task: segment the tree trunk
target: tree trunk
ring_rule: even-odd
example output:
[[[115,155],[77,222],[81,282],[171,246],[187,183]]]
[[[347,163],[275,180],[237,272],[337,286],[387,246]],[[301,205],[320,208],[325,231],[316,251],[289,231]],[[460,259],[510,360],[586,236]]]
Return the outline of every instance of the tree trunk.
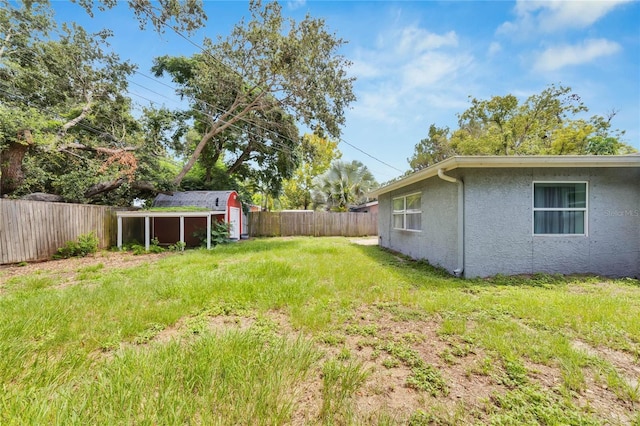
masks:
[[[29,149],[33,144],[33,138],[30,130],[26,129],[19,132],[16,140],[10,142],[7,149],[0,153],[0,169],[1,173],[0,180],[0,195],[10,194],[20,187],[24,180],[24,172],[22,166],[24,157]]]

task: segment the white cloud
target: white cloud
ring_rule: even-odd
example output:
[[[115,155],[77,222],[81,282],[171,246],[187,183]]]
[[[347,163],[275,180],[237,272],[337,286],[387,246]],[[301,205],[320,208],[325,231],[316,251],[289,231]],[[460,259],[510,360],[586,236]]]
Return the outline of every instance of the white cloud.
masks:
[[[298,9],[305,6],[306,4],[306,0],[289,0],[287,4],[289,9],[294,10]]]
[[[358,101],[354,106],[353,111],[354,115],[389,124],[397,124],[399,117],[396,117],[399,107],[399,101],[398,94],[392,91],[381,89],[383,90],[373,90],[360,93]]]
[[[514,9],[517,16],[515,21],[503,23],[498,29],[497,33],[550,33],[568,29],[580,29],[588,27],[622,4],[628,3],[634,0],[579,1],[555,0],[518,0]]]
[[[549,48],[540,54],[535,63],[534,68],[539,71],[553,71],[567,66],[578,65],[588,63],[598,58],[614,54],[621,50],[620,44],[604,39],[589,39],[578,45],[563,45]]]
[[[488,54],[489,56],[493,56],[497,54],[501,51],[502,51],[502,46],[497,42],[492,42],[489,47],[488,50]]]
[[[456,47],[458,44],[458,39],[454,30],[441,35],[429,32],[423,29],[411,26],[404,28],[400,31],[399,37],[397,37],[396,44],[398,52],[402,54],[412,54],[419,53],[444,47]]]
[[[472,62],[472,58],[464,54],[447,54],[439,52],[427,52],[405,64],[402,71],[404,88],[410,90],[418,88],[429,88],[444,80],[449,80],[453,78],[459,70],[469,66]]]
[[[353,116],[364,117],[393,125],[405,122],[423,111],[428,99],[445,99],[452,88],[460,86],[458,79],[474,62],[473,56],[459,48],[458,35],[453,31],[434,33],[412,24],[378,33],[373,49],[357,48],[353,51],[350,74],[357,78],[355,89],[359,100],[354,104]]]

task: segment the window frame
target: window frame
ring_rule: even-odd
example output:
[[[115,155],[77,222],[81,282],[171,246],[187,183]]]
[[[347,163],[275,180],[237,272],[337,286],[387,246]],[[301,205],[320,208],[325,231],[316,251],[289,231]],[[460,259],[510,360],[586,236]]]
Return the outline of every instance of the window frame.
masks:
[[[532,208],[532,235],[535,237],[584,237],[588,236],[588,225],[589,189],[589,181],[562,181],[533,181],[531,190],[532,196],[531,202]],[[585,184],[585,207],[552,207],[548,208],[535,206],[535,192],[536,184],[555,184],[559,185],[566,184]],[[553,211],[557,212],[560,211],[583,212],[583,233],[535,233],[535,213],[543,211]]]
[[[396,197],[392,197],[391,203],[392,209],[392,228],[396,230],[412,232],[422,232],[422,192],[416,192]],[[407,228],[407,215],[417,215],[418,213],[420,216],[420,229]],[[414,196],[420,196],[420,209],[407,209],[407,199]],[[395,226],[395,217],[402,215],[403,224],[401,228]],[[403,200],[403,209],[399,210],[396,210],[394,205],[396,200]]]

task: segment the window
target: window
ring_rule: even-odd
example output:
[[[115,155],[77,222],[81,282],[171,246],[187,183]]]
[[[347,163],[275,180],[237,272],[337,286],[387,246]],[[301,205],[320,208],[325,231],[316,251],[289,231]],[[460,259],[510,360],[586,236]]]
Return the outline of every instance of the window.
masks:
[[[399,229],[417,231],[421,231],[421,193],[395,198],[393,200],[393,225],[394,229]]]
[[[586,235],[587,201],[587,182],[534,182],[533,219],[534,235]]]

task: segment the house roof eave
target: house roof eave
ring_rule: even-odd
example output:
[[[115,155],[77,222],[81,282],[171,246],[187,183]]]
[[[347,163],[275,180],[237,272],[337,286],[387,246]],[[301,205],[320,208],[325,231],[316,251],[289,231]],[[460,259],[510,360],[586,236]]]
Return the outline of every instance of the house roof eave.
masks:
[[[417,182],[437,176],[438,170],[449,171],[458,168],[540,168],[614,167],[640,167],[640,156],[634,155],[602,156],[582,155],[568,155],[564,156],[454,156],[377,189],[366,195],[372,198],[399,189]]]

